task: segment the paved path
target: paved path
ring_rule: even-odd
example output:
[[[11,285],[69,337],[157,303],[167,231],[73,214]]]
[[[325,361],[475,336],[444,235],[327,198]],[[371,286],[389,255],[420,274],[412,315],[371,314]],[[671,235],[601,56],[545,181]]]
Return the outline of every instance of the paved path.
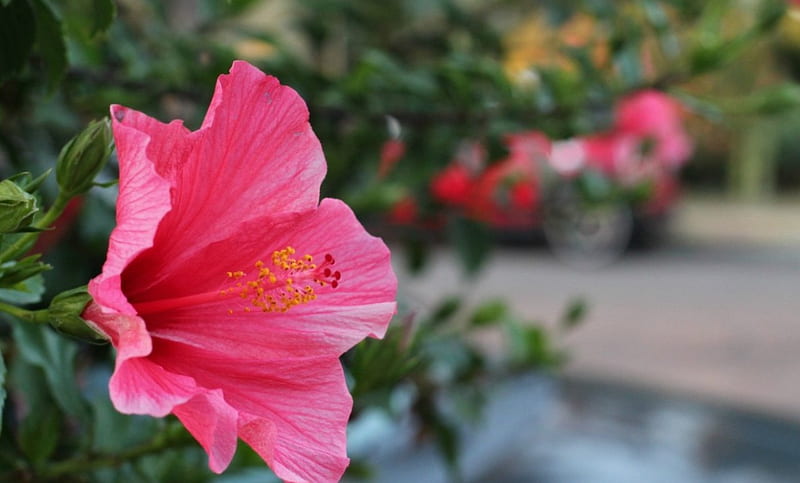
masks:
[[[751,409],[767,411],[800,420],[800,204],[796,210],[785,207],[772,211],[759,207],[737,207],[715,202],[689,204],[674,227],[677,240],[662,250],[630,255],[610,267],[591,271],[575,270],[556,261],[544,248],[498,249],[486,270],[474,280],[465,280],[449,251],[438,251],[427,273],[415,279],[401,272],[402,286],[413,300],[424,303],[464,289],[474,301],[497,296],[507,297],[517,312],[531,319],[554,321],[571,296],[584,295],[590,302],[590,313],[585,324],[563,340],[573,358],[565,370],[578,375],[655,387]]]

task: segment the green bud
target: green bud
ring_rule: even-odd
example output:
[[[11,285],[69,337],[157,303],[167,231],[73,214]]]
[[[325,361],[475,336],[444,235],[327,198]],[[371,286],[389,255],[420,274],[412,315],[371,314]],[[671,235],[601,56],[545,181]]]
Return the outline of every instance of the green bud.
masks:
[[[95,177],[105,165],[110,155],[112,148],[112,135],[108,118],[97,121],[92,121],[86,129],[68,142],[62,149],[56,165],[56,176],[59,186],[64,193],[73,196],[84,193],[92,187]]]
[[[35,215],[39,210],[37,203],[36,198],[9,179],[0,182],[0,234],[5,233],[9,233],[18,231],[30,225]]]
[[[53,298],[48,309],[49,323],[60,332],[65,333],[90,342],[108,342],[107,336],[96,330],[81,317],[81,315],[87,305],[92,299],[85,286],[65,291]]]

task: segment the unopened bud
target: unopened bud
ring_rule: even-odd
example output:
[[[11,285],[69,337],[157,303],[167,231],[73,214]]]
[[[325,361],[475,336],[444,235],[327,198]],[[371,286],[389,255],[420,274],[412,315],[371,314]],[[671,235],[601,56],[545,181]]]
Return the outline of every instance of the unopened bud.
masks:
[[[92,187],[95,177],[105,165],[110,155],[112,148],[112,135],[108,118],[97,121],[92,121],[86,129],[72,139],[63,147],[59,156],[56,168],[56,176],[59,186],[64,193],[73,196],[84,193]]]
[[[108,340],[106,336],[96,330],[81,317],[81,315],[86,307],[92,299],[85,286],[83,286],[63,292],[52,299],[49,309],[49,321],[52,326],[59,331],[90,342],[104,342]]]
[[[30,225],[35,215],[39,210],[37,203],[36,198],[17,185],[12,181],[7,179],[0,182],[0,234],[16,232]]]

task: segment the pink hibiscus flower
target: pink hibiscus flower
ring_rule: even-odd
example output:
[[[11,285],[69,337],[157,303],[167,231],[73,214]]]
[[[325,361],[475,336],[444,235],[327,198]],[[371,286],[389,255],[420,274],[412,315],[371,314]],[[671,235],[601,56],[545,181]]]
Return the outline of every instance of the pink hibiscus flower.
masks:
[[[385,178],[392,170],[397,163],[405,154],[406,147],[404,142],[398,139],[389,139],[382,144],[378,172],[378,178]]]
[[[645,90],[631,94],[620,101],[615,110],[615,122],[613,130],[585,137],[581,139],[587,165],[625,184],[634,184],[646,180],[652,180],[664,172],[674,172],[691,157],[692,147],[691,142],[683,126],[679,105],[666,94],[653,90]]]
[[[531,226],[535,221],[537,205],[539,201],[539,185],[538,172],[539,164],[545,162],[550,149],[550,142],[544,134],[535,131],[507,135],[505,141],[509,153],[507,157],[489,166],[475,181],[469,200],[470,204],[470,214],[476,219],[490,224],[496,227],[522,227]]]
[[[430,188],[434,198],[443,203],[455,206],[464,206],[469,200],[473,182],[470,172],[465,166],[457,161],[450,164],[432,179]]]
[[[579,138],[574,138],[565,140],[552,142],[550,153],[548,159],[549,165],[560,175],[569,178],[578,175],[583,168],[586,162],[586,151],[583,140]]]
[[[298,94],[245,62],[234,62],[229,75],[221,75],[201,129],[191,132],[179,120],[165,124],[123,106],[111,107],[120,171],[117,218],[103,272],[88,285],[94,299],[83,315],[108,337],[118,352],[109,394],[116,408],[124,413],[162,417],[172,412],[207,451],[211,470],[222,473],[234,455],[238,437],[247,442],[285,481],[338,481],[348,464],[345,431],[352,404],[338,356],[366,336],[382,337],[395,309],[396,282],[384,242],[367,234],[346,204],[334,199],[319,200],[319,189],[326,170],[322,149],[308,122],[308,111]]]
[[[408,195],[393,204],[389,211],[388,217],[391,222],[402,225],[410,225],[417,221],[419,214],[419,208],[414,198]]]
[[[679,167],[690,157],[692,149],[691,142],[683,127],[679,104],[668,95],[656,90],[644,90],[632,94],[621,100],[617,106],[615,113],[615,128],[617,132],[636,138],[641,141],[649,141],[653,144],[651,156],[668,167],[673,168]]]

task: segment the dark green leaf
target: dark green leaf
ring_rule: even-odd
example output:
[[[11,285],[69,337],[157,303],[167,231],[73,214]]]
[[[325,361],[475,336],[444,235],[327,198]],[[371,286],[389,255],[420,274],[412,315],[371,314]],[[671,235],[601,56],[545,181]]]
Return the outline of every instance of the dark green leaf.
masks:
[[[501,321],[508,313],[508,308],[506,302],[500,299],[495,299],[483,303],[474,311],[470,319],[470,324],[474,326],[483,326],[492,325]]]
[[[757,21],[754,30],[758,33],[767,33],[773,30],[783,17],[787,9],[787,2],[783,0],[768,0],[760,2]]]
[[[457,473],[458,456],[460,443],[456,429],[453,425],[439,417],[433,426],[435,434],[437,446],[448,465],[448,469],[453,473]],[[455,475],[454,481],[458,481],[457,475]]]
[[[40,407],[35,414],[31,413],[23,420],[19,432],[19,445],[25,455],[37,466],[45,461],[50,457],[57,446],[60,434],[60,429],[61,421],[60,414],[57,408],[51,405]]]
[[[75,375],[75,359],[77,352],[77,347],[74,342],[56,334],[49,326],[43,326],[28,324],[14,324],[14,337],[21,356],[31,364],[40,368],[44,371],[47,383],[53,397],[64,412],[84,422],[88,421],[88,409],[76,383],[77,379]]]
[[[408,350],[408,335],[404,326],[391,326],[383,340],[367,339],[358,344],[349,354],[348,361],[348,367],[354,380],[352,391],[354,397],[361,397],[368,393],[387,392],[397,385],[407,375],[419,367],[420,359],[412,352]],[[357,403],[364,402],[357,399]]]
[[[44,280],[40,273],[6,288],[0,288],[0,300],[17,305],[25,305],[39,302],[45,290],[44,284]]]
[[[2,353],[0,353],[0,434],[2,434],[3,419],[2,415],[4,414],[3,412],[6,395],[5,385],[6,377],[6,369]]]
[[[104,182],[95,182],[94,181],[93,186],[103,188],[107,188],[118,185],[119,183],[119,179],[115,179],[110,181]]]
[[[115,3],[111,0],[92,0],[94,22],[91,35],[93,36],[99,33],[107,31],[110,27],[114,19],[116,11]]]
[[[16,285],[34,276],[52,268],[50,265],[38,261],[41,255],[35,254],[18,261],[12,261],[0,263],[0,288],[12,288]]]
[[[561,355],[552,348],[549,334],[540,326],[525,322],[507,320],[506,325],[510,346],[511,365],[521,369],[540,369],[555,366],[561,361]]]
[[[615,55],[614,62],[622,78],[623,86],[630,87],[641,84],[643,77],[643,69],[641,61],[642,56],[637,44],[629,43]]]
[[[562,315],[560,322],[561,327],[568,329],[572,329],[584,321],[587,311],[587,304],[585,300],[581,298],[577,298],[570,301],[565,309],[564,313]]]
[[[18,73],[26,64],[35,42],[36,28],[34,13],[27,0],[12,0],[0,8],[0,82]]]
[[[353,460],[347,468],[346,472],[346,476],[348,479],[363,480],[375,480],[375,467],[363,461]],[[239,480],[226,482],[229,483],[239,483]],[[226,483],[218,481],[217,483]]]
[[[451,220],[448,226],[448,230],[450,239],[454,244],[460,259],[464,267],[468,273],[475,273],[481,268],[486,259],[491,247],[491,242],[489,233],[487,229],[483,224],[469,219],[459,217]]]
[[[451,296],[442,301],[431,314],[430,321],[434,325],[445,322],[451,318],[459,309],[461,306],[462,301],[460,297],[455,296]]]
[[[9,177],[8,179],[13,181],[21,187],[27,192],[32,194],[37,190],[52,171],[52,168],[46,170],[40,175],[34,178],[30,172],[25,171],[17,173]]]
[[[36,39],[38,51],[45,62],[47,71],[47,85],[51,91],[56,87],[63,77],[67,69],[67,52],[61,22],[45,1],[41,0],[31,0],[36,19]]]
[[[51,396],[42,370],[20,357],[9,358],[8,377],[8,388],[15,394],[14,407],[25,411],[15,411],[13,415],[18,423],[13,432],[9,430],[8,435],[13,434],[15,442],[11,448],[22,451],[26,454],[27,458],[34,458],[38,455],[47,455],[53,442],[42,442],[41,447],[35,439],[38,435],[37,428],[45,429],[49,427],[48,434],[42,437],[48,438],[53,437],[58,438],[61,433],[58,427],[52,428],[53,419],[58,420],[57,415],[48,414],[52,412],[57,412],[57,408]],[[50,420],[43,423],[41,419]]]
[[[419,273],[424,267],[428,259],[428,247],[423,241],[416,237],[406,240],[405,247],[406,252],[408,269],[413,273]]]
[[[110,371],[104,368],[97,367],[87,372],[86,377],[87,394],[93,418],[93,439],[92,450],[101,453],[112,454],[146,442],[154,437],[161,421],[147,416],[125,415],[115,409],[110,400],[108,386]]]

